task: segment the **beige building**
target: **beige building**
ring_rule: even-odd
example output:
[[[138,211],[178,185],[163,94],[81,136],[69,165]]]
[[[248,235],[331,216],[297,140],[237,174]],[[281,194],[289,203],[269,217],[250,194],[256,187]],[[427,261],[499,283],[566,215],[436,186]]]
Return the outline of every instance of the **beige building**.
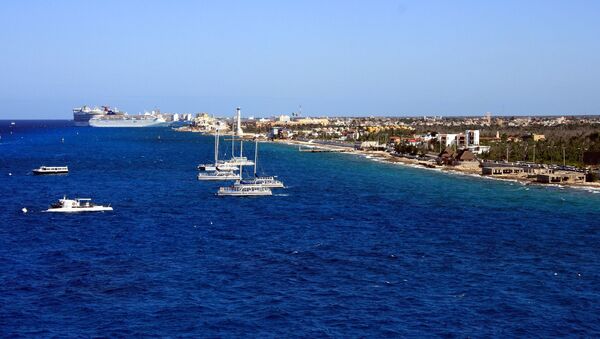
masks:
[[[556,184],[565,183],[584,183],[586,178],[585,174],[580,172],[568,171],[564,171],[556,170],[549,173],[543,174],[537,174],[536,181],[540,183],[552,183]]]

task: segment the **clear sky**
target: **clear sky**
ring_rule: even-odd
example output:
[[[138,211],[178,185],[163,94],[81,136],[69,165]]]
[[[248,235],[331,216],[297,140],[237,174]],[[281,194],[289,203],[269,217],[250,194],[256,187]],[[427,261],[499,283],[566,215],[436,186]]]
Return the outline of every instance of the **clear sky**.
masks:
[[[233,114],[235,106],[241,106],[245,115],[265,116],[296,111],[301,104],[305,115],[480,115],[487,111],[497,114],[600,114],[600,0],[514,0],[492,1],[471,0],[273,1],[36,1],[2,0],[0,7],[0,119],[51,118],[72,118],[71,108],[82,105],[111,105],[133,113],[158,107],[164,112],[207,112],[222,116]]]

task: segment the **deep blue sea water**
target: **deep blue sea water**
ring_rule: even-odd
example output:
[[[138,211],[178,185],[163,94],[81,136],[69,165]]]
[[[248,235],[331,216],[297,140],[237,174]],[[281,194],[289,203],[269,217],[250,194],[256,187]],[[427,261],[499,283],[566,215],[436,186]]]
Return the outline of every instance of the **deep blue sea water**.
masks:
[[[278,175],[289,187],[268,198],[221,198],[214,196],[219,184],[196,181],[196,164],[212,160],[213,137],[161,129],[114,129],[72,128],[67,121],[18,121],[12,128],[6,120],[0,123],[0,335],[34,337],[148,336],[373,337],[414,336],[502,337],[596,336],[600,335],[600,195],[583,190],[536,187],[378,163],[354,155],[299,153],[293,146],[260,144],[260,172]],[[113,205],[113,213],[57,215],[40,212],[63,195],[87,197]],[[41,165],[69,165],[71,173],[61,176],[32,176],[30,170]],[[252,157],[253,144],[244,147]]]

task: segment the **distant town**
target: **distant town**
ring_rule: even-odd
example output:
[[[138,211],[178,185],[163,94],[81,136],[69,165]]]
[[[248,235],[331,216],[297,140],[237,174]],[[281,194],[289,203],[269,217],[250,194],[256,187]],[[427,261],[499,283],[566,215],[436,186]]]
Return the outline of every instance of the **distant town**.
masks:
[[[402,162],[434,168],[480,174],[486,176],[521,180],[534,183],[557,184],[580,184],[597,183],[599,179],[600,157],[600,116],[495,116],[491,113],[485,113],[478,117],[450,117],[434,116],[412,117],[307,117],[292,113],[269,118],[241,118],[241,124],[245,137],[258,137],[278,142],[297,144],[305,151],[349,151],[366,152],[393,162]],[[225,119],[213,117],[207,113],[199,113],[193,117],[185,116],[192,123],[188,126],[181,127],[177,130],[206,133],[212,133],[216,130],[231,131],[236,122],[234,117]]]

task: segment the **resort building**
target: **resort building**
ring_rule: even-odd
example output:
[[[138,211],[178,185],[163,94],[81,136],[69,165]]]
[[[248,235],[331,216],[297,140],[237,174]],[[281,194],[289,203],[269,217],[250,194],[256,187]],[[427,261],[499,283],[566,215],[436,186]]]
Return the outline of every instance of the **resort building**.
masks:
[[[456,139],[458,135],[459,134],[438,134],[437,137],[439,143],[444,147],[451,147],[452,145],[456,145]]]
[[[482,168],[482,175],[497,176],[514,176],[529,177],[533,177],[539,174],[546,174],[552,171],[552,170],[539,166],[534,166],[513,164],[491,163],[483,163]]]
[[[586,181],[586,177],[584,173],[571,171],[553,170],[548,173],[544,174],[537,174],[536,181],[540,183],[550,183],[554,184],[567,183],[583,183]]]

